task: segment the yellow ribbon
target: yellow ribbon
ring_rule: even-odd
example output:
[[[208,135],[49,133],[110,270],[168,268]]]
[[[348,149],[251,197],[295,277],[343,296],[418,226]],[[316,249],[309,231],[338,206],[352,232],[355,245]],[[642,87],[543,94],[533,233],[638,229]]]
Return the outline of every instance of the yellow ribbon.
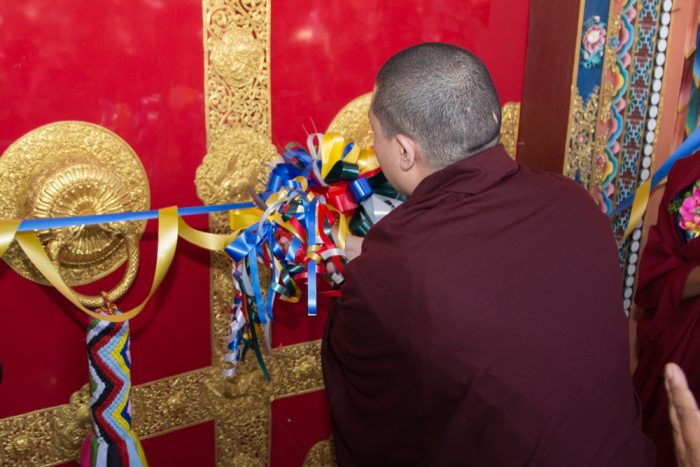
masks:
[[[343,250],[345,250],[346,238],[349,232],[349,223],[347,217],[343,214],[339,212],[338,231],[338,247]]]
[[[220,251],[236,237],[238,233],[236,232],[226,235],[214,234],[195,229],[190,226],[181,217],[178,219],[179,229],[179,236],[185,240],[201,248],[212,251]]]
[[[180,217],[178,221],[179,225],[179,235],[185,240],[201,248],[211,251],[221,251],[238,236],[240,230],[245,229],[259,221],[262,211],[256,208],[248,208],[229,212],[229,216],[231,227],[233,232],[229,234],[215,234],[195,229],[190,226]]]
[[[357,164],[359,158],[361,154],[360,148],[355,144],[347,155],[345,156],[344,161],[345,161],[352,164]]]
[[[113,322],[122,322],[134,318],[142,311],[164,278],[172,262],[176,248],[178,236],[178,218],[177,206],[159,209],[158,240],[158,249],[156,267],[150,291],[142,303],[127,312],[117,315],[104,315],[96,313],[82,305],[73,291],[64,281],[60,274],[51,261],[35,232],[17,232],[16,239],[27,256],[52,286],[56,288],[61,294],[82,311],[93,318]],[[5,236],[4,231],[0,233],[0,239],[4,240]],[[5,246],[0,243],[0,247]]]
[[[229,211],[229,217],[231,229],[234,231],[245,229],[258,222],[263,212],[261,209],[255,208],[250,208],[246,209]]]
[[[345,139],[342,135],[335,133],[327,133],[323,135],[321,146],[321,157],[322,163],[321,174],[323,179],[325,179],[331,169],[337,162],[342,160],[342,156],[345,145]]]
[[[349,233],[349,222],[347,216],[346,216],[331,205],[326,205],[328,209],[338,215],[338,223],[337,225],[338,229],[337,236],[338,243],[337,247],[345,251],[346,238]]]
[[[626,230],[623,236],[623,240],[630,236],[632,234],[639,224],[646,211],[651,192],[651,177],[641,184],[637,189],[630,212],[630,216]],[[657,186],[658,187],[662,186],[666,183],[667,179],[663,179]]]
[[[222,251],[229,243],[235,239],[240,231],[259,221],[262,211],[256,208],[237,210],[229,213],[233,233],[224,235],[213,234],[192,228],[177,214],[177,206],[159,209],[158,250],[155,272],[150,290],[143,302],[127,312],[117,315],[107,315],[99,314],[83,306],[74,292],[66,283],[50,259],[35,232],[17,232],[21,220],[0,220],[0,257],[15,239],[28,257],[50,284],[79,309],[91,317],[112,322],[121,322],[134,318],[142,311],[163,280],[172,262],[176,248],[178,236],[195,245],[211,251]]]
[[[373,149],[363,149],[359,155],[357,162],[360,169],[360,174],[364,174],[379,168],[380,166]]]
[[[9,247],[11,243],[15,237],[16,233],[21,221],[17,220],[0,220],[0,258]]]

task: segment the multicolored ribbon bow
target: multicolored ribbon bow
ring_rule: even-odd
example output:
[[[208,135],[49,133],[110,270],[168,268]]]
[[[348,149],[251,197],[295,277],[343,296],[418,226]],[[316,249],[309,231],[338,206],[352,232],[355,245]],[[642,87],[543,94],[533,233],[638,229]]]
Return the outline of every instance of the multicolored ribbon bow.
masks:
[[[403,199],[387,182],[371,149],[361,150],[350,141],[337,134],[330,133],[325,135],[315,134],[309,136],[306,150],[297,144],[288,145],[279,162],[271,170],[266,189],[260,196],[262,214],[259,222],[244,231],[224,249],[233,260],[233,277],[237,290],[233,305],[226,361],[230,366],[224,373],[226,377],[234,376],[237,362],[249,349],[253,350],[266,378],[269,377],[263,361],[258,338],[262,334],[266,349],[271,352],[270,324],[274,317],[273,306],[277,295],[282,301],[298,302],[306,289],[308,316],[317,316],[317,294],[338,295],[334,290],[319,291],[319,276],[327,278],[330,284],[340,284],[343,280],[345,236],[349,233],[364,236],[372,225],[402,203]],[[270,281],[265,295],[261,286],[261,267],[270,272]]]

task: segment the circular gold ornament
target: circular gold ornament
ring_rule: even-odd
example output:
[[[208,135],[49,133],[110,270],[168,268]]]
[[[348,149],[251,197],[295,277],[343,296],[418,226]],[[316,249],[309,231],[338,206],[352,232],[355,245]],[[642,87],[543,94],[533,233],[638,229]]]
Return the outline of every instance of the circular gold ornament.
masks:
[[[307,453],[302,467],[327,467],[336,466],[336,460],[334,446],[332,438],[316,443]]]
[[[264,57],[264,51],[260,43],[248,32],[240,28],[234,28],[227,33],[213,45],[211,55],[211,63],[215,72],[235,87],[241,88],[251,83],[263,65]]]
[[[137,155],[127,143],[108,129],[90,123],[75,121],[61,121],[36,128],[15,141],[0,158],[0,217],[19,219],[79,216],[147,210],[150,205],[150,193],[146,174]],[[145,221],[70,227],[38,231],[38,236],[67,284],[71,286],[90,283],[113,272],[130,256],[130,263],[124,279],[111,298],[115,298],[126,290],[135,276],[138,265],[138,241],[145,227]],[[13,243],[2,259],[19,274],[36,282],[47,284],[45,279],[24,254],[17,244]],[[97,300],[82,296],[81,301],[94,307]]]
[[[329,126],[327,132],[338,133],[355,142],[362,149],[367,149],[373,146],[373,142],[374,134],[368,118],[368,113],[370,108],[372,93],[368,93],[356,98],[344,106],[336,115]]]
[[[198,197],[207,205],[246,201],[250,199],[249,187],[256,192],[261,192],[264,188],[263,182],[269,170],[264,164],[273,162],[279,157],[276,148],[267,137],[249,128],[240,127],[227,130],[209,144],[208,153],[197,170],[195,181]]]

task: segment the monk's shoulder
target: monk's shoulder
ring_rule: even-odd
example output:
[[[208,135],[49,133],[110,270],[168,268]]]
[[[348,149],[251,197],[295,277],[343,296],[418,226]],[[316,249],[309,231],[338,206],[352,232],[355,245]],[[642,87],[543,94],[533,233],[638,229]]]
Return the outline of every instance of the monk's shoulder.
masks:
[[[603,216],[589,192],[579,183],[564,175],[548,172],[530,169],[522,165],[518,179],[520,190],[532,195],[548,205],[566,210],[574,209],[578,211],[583,210],[592,213],[597,213],[598,216]]]

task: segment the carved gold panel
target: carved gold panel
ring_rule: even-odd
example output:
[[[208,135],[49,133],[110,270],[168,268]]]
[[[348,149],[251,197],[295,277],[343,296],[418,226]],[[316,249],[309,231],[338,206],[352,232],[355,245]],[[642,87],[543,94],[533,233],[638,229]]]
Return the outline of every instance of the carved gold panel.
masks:
[[[370,92],[354,99],[344,106],[342,110],[337,114],[330,124],[327,130],[329,132],[339,133],[348,138],[354,141],[362,148],[370,148],[373,144],[373,138],[374,134],[368,118],[368,112],[370,108],[372,93]]]
[[[500,141],[503,145],[506,151],[512,158],[516,158],[520,119],[520,103],[514,102],[507,102],[502,108],[502,120],[500,134]]]
[[[10,145],[0,159],[0,218],[16,219],[79,216],[145,210],[150,209],[150,193],[147,176],[137,155],[127,143],[108,129],[90,123],[77,121],[61,121],[42,126],[29,132]],[[86,284],[114,272],[129,257],[130,265],[122,283],[110,296],[114,301],[125,292],[135,277],[138,265],[138,250],[135,246],[145,227],[145,222],[130,222],[37,231],[38,235],[66,282],[71,285]],[[2,258],[14,270],[28,279],[44,284],[49,284],[17,245],[13,244]],[[103,302],[99,298],[95,301],[83,300],[90,306],[98,306]]]
[[[217,465],[267,466],[270,406],[271,401],[278,398],[322,389],[323,385],[320,369],[320,341],[278,349],[267,361],[273,383],[265,384],[254,358],[240,363],[237,375],[233,380],[224,380],[217,365],[136,386],[132,394],[134,428],[140,439],[147,439],[189,426],[212,420],[216,420]],[[89,398],[86,384],[72,396],[68,404],[0,420],[0,466],[32,466],[52,465],[78,459],[80,447],[89,430]]]
[[[569,131],[569,143],[566,155],[563,173],[571,179],[579,179],[586,187],[590,183],[593,173],[593,157],[595,153],[596,135],[599,105],[599,94],[596,88],[585,104],[582,97],[578,95],[575,96],[572,103],[573,107],[570,114]]]

